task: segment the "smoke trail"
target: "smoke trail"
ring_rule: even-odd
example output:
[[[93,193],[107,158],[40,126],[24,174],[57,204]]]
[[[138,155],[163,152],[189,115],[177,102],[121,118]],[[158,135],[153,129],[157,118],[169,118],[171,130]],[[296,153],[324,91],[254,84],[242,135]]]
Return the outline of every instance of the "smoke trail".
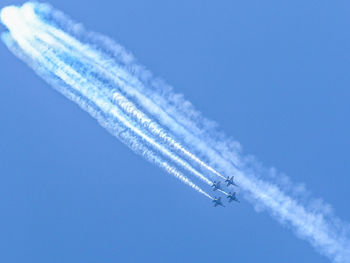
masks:
[[[17,21],[16,24],[18,30],[11,31],[12,36],[4,34],[3,39],[9,48],[17,54],[33,68],[44,78],[69,98],[74,101],[80,106],[87,111],[100,122],[102,126],[106,127],[112,134],[116,136],[136,152],[143,155],[146,159],[156,164],[183,182],[202,194],[211,199],[213,198],[195,184],[180,172],[176,168],[169,164],[156,154],[144,146],[138,138],[145,140],[153,144],[153,139],[146,136],[141,132],[132,126],[118,111],[118,110],[95,91],[91,90],[91,86],[82,77],[52,54],[44,48],[37,50],[33,47],[39,47],[41,45],[32,40],[25,39],[24,35],[31,36],[30,31],[26,29],[25,25]],[[181,163],[183,161],[165,150],[165,152],[175,160]],[[57,84],[54,77],[52,77],[52,73],[58,77],[64,84]],[[68,86],[78,89],[79,93],[72,91]],[[13,37],[13,35],[18,45],[17,49]],[[118,134],[115,133],[116,130],[123,131]],[[155,143],[161,151],[161,146]],[[118,123],[115,123],[117,115]],[[125,132],[125,128],[130,131]],[[113,120],[109,119],[113,116]],[[35,61],[34,63],[29,61]]]
[[[255,205],[267,209],[276,218],[292,227],[299,236],[307,240],[322,253],[337,262],[350,262],[350,243],[343,223],[335,217],[322,211],[308,209],[304,203],[286,194],[274,183],[261,179],[255,170],[247,168],[245,158],[241,156],[238,143],[215,131],[212,123],[204,118],[181,96],[173,93],[167,85],[153,78],[151,74],[136,63],[134,58],[122,47],[105,37],[84,31],[82,27],[71,21],[61,13],[46,5],[31,3],[20,8],[21,16],[17,21],[9,12],[1,12],[1,19],[10,30],[11,36],[5,42],[10,48],[14,49],[14,44],[9,44],[12,37],[20,46],[13,52],[17,55],[32,56],[33,63],[28,63],[32,68],[46,73],[41,75],[50,82],[64,82],[62,86],[51,84],[86,110],[110,131],[119,130],[118,137],[136,152],[140,153],[147,159],[155,163],[206,196],[212,198],[197,186],[188,182],[188,178],[167,162],[171,162],[199,178],[207,184],[212,183],[206,176],[216,175],[222,178],[234,174],[247,199]],[[201,167],[203,173],[196,170],[195,166]],[[26,22],[20,26],[21,20]]]
[[[187,155],[191,157],[191,159],[196,160],[196,157],[182,148],[179,144],[172,139],[154,122],[139,110],[128,100],[123,96],[117,92],[114,91],[106,96],[111,95],[119,106],[126,112],[134,117],[139,124],[147,128],[151,133],[155,134],[171,144],[175,149],[179,149],[183,152],[189,153]],[[148,143],[152,145],[179,165],[209,185],[213,183],[205,177],[199,172],[186,162],[176,156],[159,144],[153,139],[146,135],[144,131],[140,131],[140,129],[134,127],[133,125],[137,126],[137,124],[129,125],[132,121],[125,119],[119,111],[116,109],[112,112],[118,119],[123,121],[127,127],[132,129]],[[100,93],[105,92],[103,88],[106,84],[91,77],[91,73],[86,67],[86,63],[80,63],[79,67],[75,65],[75,70],[67,65],[62,65],[62,61],[57,60],[57,56],[50,54],[49,56],[51,59],[56,58],[56,65],[59,63],[61,68],[65,68],[64,72],[69,72],[74,75],[72,79],[79,79],[89,85],[93,84],[100,87]],[[53,46],[52,39],[47,35],[36,33],[36,36],[42,40],[48,42]],[[82,71],[86,78],[84,78],[76,71]],[[44,52],[45,48],[44,49],[40,51],[40,53]],[[39,44],[34,45],[38,48]],[[20,27],[23,28],[24,24]]]
[[[94,71],[99,70],[100,76],[98,77],[104,76],[110,81],[117,85],[128,95],[136,98],[139,104],[143,106],[147,111],[150,107],[154,108],[152,112],[153,114],[157,112],[158,115],[164,112],[154,103],[136,89],[133,87],[141,85],[141,83],[137,83],[137,79],[133,78],[120,67],[118,65],[109,63],[110,59],[104,57],[94,50],[71,37],[62,31],[57,29],[49,24],[46,24],[36,18],[30,5],[25,5],[23,8],[23,13],[27,23],[29,23],[43,31],[51,33],[51,36],[65,44],[60,46],[65,50],[68,46],[72,51],[72,56],[76,56],[81,53],[84,53],[78,57],[87,63],[86,58],[90,58],[90,62],[94,64]],[[155,122],[149,118],[121,94],[115,93],[114,96],[117,102],[122,100],[123,101],[120,105],[130,114],[139,119],[140,123],[144,125],[152,132],[165,142],[181,153],[212,173],[222,178],[225,178],[221,174],[201,160],[189,151],[184,148],[181,144],[170,136]],[[47,40],[48,36],[44,35],[45,39]],[[42,9],[47,9],[45,8],[39,8],[39,12]],[[169,118],[165,114],[164,118]],[[173,118],[171,121],[175,121]]]
[[[127,119],[115,108],[112,113],[128,127],[134,131],[148,143],[156,148],[175,162],[207,184],[211,186],[212,182],[205,177],[199,172],[186,162],[176,156],[159,144],[153,139],[146,135],[144,131],[140,131],[140,129],[136,128],[137,124],[130,125],[133,122]],[[143,125],[154,134],[172,141],[175,148],[179,149],[181,146],[168,137],[161,129],[161,128],[144,114],[135,108],[136,107],[124,97],[116,92],[114,91],[110,94],[105,94],[107,95],[113,96],[114,99],[122,109],[136,118],[139,124]],[[55,59],[55,65],[61,65],[60,68],[65,68],[64,72],[69,72],[74,75],[72,79],[83,81],[85,86],[91,85],[100,86],[99,93],[106,93],[103,89],[105,83],[102,83],[91,77],[91,71],[88,70],[85,63],[81,63],[73,69],[68,65],[63,65],[61,60],[54,54],[47,55],[52,59]],[[31,32],[32,37],[35,33],[36,37],[51,44],[51,47],[54,46],[53,40],[50,36],[37,32]],[[86,78],[84,78],[76,71],[82,71]],[[26,23],[22,23],[19,28],[24,29]],[[43,46],[39,53],[42,53],[47,49]],[[73,56],[72,54],[70,57],[70,63],[75,60],[71,59]],[[28,9],[24,9],[26,14],[28,15]],[[32,46],[40,47],[40,44],[36,44]],[[67,77],[63,78],[67,81]],[[69,84],[74,85],[74,82]],[[24,22],[30,22],[29,20]],[[195,160],[195,157],[191,158]]]

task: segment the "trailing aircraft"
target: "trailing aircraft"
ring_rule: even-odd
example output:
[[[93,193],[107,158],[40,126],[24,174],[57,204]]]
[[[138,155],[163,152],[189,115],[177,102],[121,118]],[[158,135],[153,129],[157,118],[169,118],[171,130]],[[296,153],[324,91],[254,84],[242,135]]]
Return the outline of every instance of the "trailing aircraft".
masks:
[[[237,202],[241,202],[237,199],[236,195],[236,192],[230,193],[232,192],[230,192],[227,197],[228,198],[228,202],[236,201]]]
[[[218,197],[216,197],[213,199],[214,207],[221,206],[225,207],[224,206],[222,203],[221,198],[221,197],[216,198]]]
[[[213,187],[213,191],[220,190],[221,190],[221,182],[220,181],[218,182],[214,181],[211,186]]]
[[[225,180],[226,183],[227,181],[227,186],[233,185],[238,186],[238,185],[234,183],[233,178],[234,180],[234,176],[230,177],[228,176]]]

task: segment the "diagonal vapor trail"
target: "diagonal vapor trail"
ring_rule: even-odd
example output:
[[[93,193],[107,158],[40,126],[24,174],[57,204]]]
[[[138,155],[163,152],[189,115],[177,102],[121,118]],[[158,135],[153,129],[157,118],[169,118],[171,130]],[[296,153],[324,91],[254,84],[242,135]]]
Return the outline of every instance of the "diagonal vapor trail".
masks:
[[[154,107],[158,114],[163,113],[163,110],[159,108],[156,104],[141,93],[135,87],[142,85],[141,83],[137,83],[137,79],[130,78],[129,74],[125,73],[121,67],[112,62],[110,58],[105,58],[97,51],[92,49],[88,46],[83,44],[67,34],[48,24],[44,23],[38,19],[33,14],[31,9],[24,7],[24,18],[28,24],[30,22],[33,26],[50,35],[42,35],[46,40],[50,37],[55,38],[60,43],[61,48],[67,51],[71,50],[72,56],[79,56],[80,59],[88,63],[90,62],[94,64],[94,71],[98,70],[100,74],[116,85],[129,96],[133,96],[137,99],[139,103],[147,109]],[[121,94],[115,93],[113,96],[117,102],[122,100],[124,104],[119,104],[127,111],[135,117],[144,125],[161,139],[179,152],[192,160],[205,169],[222,178],[226,178],[213,168],[201,160],[189,151],[177,141],[170,136],[155,122],[149,118]],[[169,118],[169,116],[165,116],[165,118]],[[171,121],[175,121],[173,118]]]
[[[108,104],[96,98],[93,99],[94,103],[88,100],[92,98],[86,98],[81,93],[77,98],[74,94],[69,94],[69,90],[64,85],[62,93],[74,101],[80,106],[87,111],[100,122],[100,124],[108,130],[137,153],[141,154],[144,158],[154,163],[192,188],[202,194],[211,199],[214,199],[184,175],[175,167],[170,164],[153,151],[143,145],[136,133],[133,133],[134,129],[127,130],[128,127],[122,123],[116,123],[115,120],[108,120],[107,114],[110,110],[110,114],[115,115],[115,111],[112,109],[108,109]],[[2,36],[5,43],[13,52],[23,60],[24,60],[35,69],[38,73],[40,75],[54,86],[60,90],[62,90],[62,84],[58,84],[52,77],[46,77],[52,73],[49,69],[49,61],[46,61],[45,67],[29,61],[32,60],[20,50],[18,48],[11,36],[6,34]],[[25,49],[38,59],[41,55],[43,50],[38,51]],[[56,72],[57,75],[60,75],[62,80],[65,79],[64,82],[68,82],[72,81],[68,75],[62,75],[65,74]],[[55,64],[60,64],[57,60]],[[74,85],[78,85],[75,82]]]
[[[45,4],[28,3],[20,7],[13,7],[4,8],[1,13],[1,21],[9,29],[9,33],[3,34],[2,39],[11,51],[30,66],[42,77],[59,91],[92,115],[105,128],[136,152],[163,169],[208,198],[214,199],[198,185],[192,182],[187,176],[194,176],[206,184],[211,185],[213,177],[225,178],[234,175],[248,201],[269,211],[271,215],[289,226],[302,238],[307,240],[320,252],[336,262],[350,262],[350,242],[346,232],[346,225],[333,215],[319,209],[315,210],[307,208],[307,204],[296,197],[289,196],[274,182],[264,180],[252,169],[245,167],[245,157],[240,154],[239,144],[212,129],[212,123],[206,119],[179,95],[173,93],[166,84],[153,78],[149,72],[136,63],[132,55],[122,47],[111,40],[96,33],[86,32],[81,25],[74,23],[62,13]],[[220,191],[227,195],[225,189]]]
[[[193,155],[163,131],[162,128],[153,121],[142,112],[138,110],[136,106],[125,97],[121,94],[113,90],[108,95],[113,97],[113,99],[117,104],[123,110],[137,120],[138,123],[148,129],[147,130],[161,138],[172,146],[176,149],[179,150],[191,159],[205,167],[206,164]],[[137,133],[145,140],[154,146],[164,154],[170,157],[174,161],[204,182],[209,185],[213,184],[209,179],[205,177],[199,172],[192,167],[188,163],[177,157],[169,151],[160,145],[152,139],[145,135],[138,129],[134,128],[136,133]],[[85,69],[87,63],[80,63],[80,68],[76,67],[76,70],[82,71],[83,67],[84,74],[86,79],[90,82],[97,86],[103,87],[107,83],[101,83],[101,81],[97,80],[92,77],[91,70]],[[51,42],[51,46],[55,45],[52,38],[48,35],[40,32],[35,34],[36,37],[43,41]],[[119,115],[118,114],[117,118],[123,120],[126,124],[124,125],[129,125],[130,121]],[[31,10],[25,9],[23,10],[28,10],[25,14],[24,19],[26,19]],[[68,51],[63,45],[59,45],[61,49]],[[26,20],[25,23],[30,23],[31,21]],[[70,57],[74,57],[75,55],[71,53]],[[76,79],[82,77],[75,76]],[[94,65],[94,69],[96,70],[96,65]],[[45,27],[41,25],[41,29]],[[74,69],[70,69],[71,73]],[[55,55],[50,55],[51,58]],[[66,68],[70,68],[68,65]],[[81,60],[84,58],[80,58]]]
[[[105,114],[111,115],[114,120],[118,120],[122,125],[144,141],[151,145],[159,151],[171,158],[172,161],[178,163],[197,176],[201,178],[208,184],[211,182],[194,169],[188,164],[166,149],[157,143],[154,139],[147,136],[130,122],[123,114],[99,93],[94,85],[92,85],[67,64],[62,61],[56,56],[46,46],[46,48],[32,38],[30,30],[25,29],[25,24],[18,22],[19,31],[14,30],[12,33],[19,45],[25,53],[30,55],[32,60],[34,59],[41,64],[41,70],[52,72],[64,82],[70,86],[74,86],[76,90],[78,90],[80,98],[85,97],[89,100],[88,103],[92,101],[97,107],[101,111]],[[174,167],[164,161],[158,156],[145,148],[145,146],[131,139],[131,140],[124,141],[127,145],[137,149],[140,148],[137,152],[142,152],[145,158],[152,161],[188,185],[209,198],[213,198],[189,179],[183,175]],[[107,122],[108,125],[113,125],[113,121],[104,120],[100,122]],[[9,46],[12,43],[6,40],[6,42]],[[75,101],[80,105],[83,104],[79,101]],[[22,36],[27,34],[28,39]],[[92,115],[96,115],[95,111]]]

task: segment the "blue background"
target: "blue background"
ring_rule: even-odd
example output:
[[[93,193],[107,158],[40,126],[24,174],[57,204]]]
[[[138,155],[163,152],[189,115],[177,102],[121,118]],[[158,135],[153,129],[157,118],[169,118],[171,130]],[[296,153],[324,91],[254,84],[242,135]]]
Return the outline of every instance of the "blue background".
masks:
[[[52,89],[0,44],[0,126],[0,262],[54,262],[211,262],[215,261],[236,262],[329,262],[317,253],[307,242],[299,240],[290,230],[282,226],[265,213],[256,213],[251,205],[245,201],[234,207],[214,209],[207,200],[133,153],[103,129],[90,116]],[[235,1],[165,0],[89,1],[55,0],[52,4],[91,29],[111,36],[132,51],[141,63],[171,84],[208,117],[217,121],[225,132],[241,142],[246,152],[256,155],[267,166],[274,166],[289,175],[294,182],[304,182],[315,197],[321,197],[333,205],[337,215],[346,221],[350,221],[349,199],[350,97],[350,36],[349,1],[279,1],[275,0]],[[23,1],[2,0],[0,5],[19,4]]]

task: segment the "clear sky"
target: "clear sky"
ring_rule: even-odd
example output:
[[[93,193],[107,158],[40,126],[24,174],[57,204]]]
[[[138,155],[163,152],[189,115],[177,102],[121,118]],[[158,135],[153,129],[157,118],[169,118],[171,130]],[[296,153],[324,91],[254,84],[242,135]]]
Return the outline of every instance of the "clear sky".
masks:
[[[320,256],[308,243],[297,238],[291,230],[280,225],[266,213],[256,213],[251,205],[245,201],[232,207],[214,209],[209,201],[132,152],[104,130],[86,113],[51,88],[13,55],[0,43],[0,110],[1,114],[0,145],[0,262],[12,263],[25,262],[45,263],[72,262],[211,262],[215,261],[238,262],[329,262],[327,258]],[[350,89],[350,25],[348,1],[206,1],[194,0],[160,1],[151,0],[107,1],[53,0],[49,2],[89,28],[112,37],[134,53],[142,64],[174,86],[177,92],[184,93],[205,116],[218,122],[223,130],[241,143],[246,153],[253,154],[268,167],[273,166],[285,173],[295,182],[304,182],[314,197],[320,197],[332,205],[337,216],[349,223],[350,151]],[[1,0],[1,6],[24,3],[20,1]]]

